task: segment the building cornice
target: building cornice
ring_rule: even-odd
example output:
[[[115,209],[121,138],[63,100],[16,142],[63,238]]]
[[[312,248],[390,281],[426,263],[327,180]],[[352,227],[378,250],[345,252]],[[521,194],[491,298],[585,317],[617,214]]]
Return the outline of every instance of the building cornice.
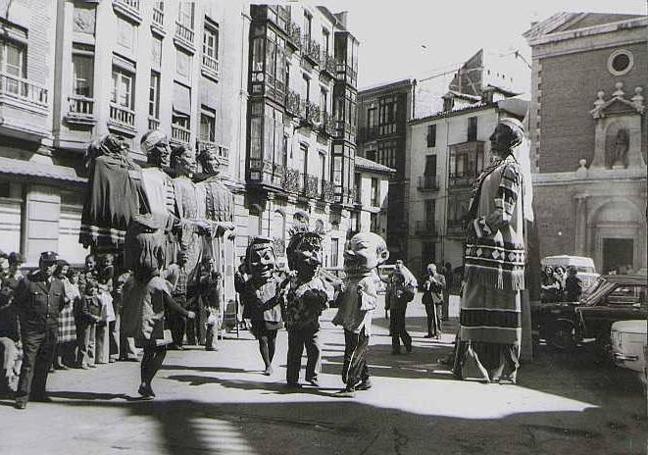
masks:
[[[628,19],[577,29],[553,33],[549,32],[545,34],[540,34],[535,37],[531,34],[525,34],[529,46],[533,47],[539,45],[574,39],[589,37],[600,34],[616,32],[622,30],[626,30],[648,26],[648,17],[639,17],[634,19]]]

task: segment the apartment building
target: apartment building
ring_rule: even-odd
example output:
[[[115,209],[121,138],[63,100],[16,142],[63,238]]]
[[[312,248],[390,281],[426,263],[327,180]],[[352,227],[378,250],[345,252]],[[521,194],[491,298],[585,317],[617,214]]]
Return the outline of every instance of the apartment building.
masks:
[[[84,195],[85,173],[83,156],[88,143],[106,133],[117,134],[130,144],[132,156],[140,162],[146,160],[139,148],[140,137],[150,129],[158,128],[168,135],[173,144],[185,144],[198,148],[215,145],[226,165],[223,173],[235,190],[244,165],[238,160],[244,147],[245,109],[244,74],[247,57],[246,15],[239,2],[147,2],[136,0],[115,0],[99,2],[74,1],[11,3],[4,27],[18,32],[4,41],[2,87],[8,102],[3,104],[3,116],[24,131],[16,135],[9,128],[0,159],[13,161],[0,165],[1,211],[8,215],[0,248],[11,251],[24,251],[29,262],[34,262],[39,252],[48,249],[57,251],[70,262],[81,262],[87,253],[77,241]],[[6,110],[17,103],[25,105],[17,109]]]
[[[389,181],[396,172],[394,169],[356,155],[355,164],[355,205],[357,210],[353,212],[351,224],[353,232],[373,232],[385,238],[387,237],[388,227],[388,205]]]
[[[389,211],[387,221],[388,225],[386,239],[392,259],[407,259],[408,243],[408,223],[410,163],[406,150],[406,139],[408,128],[408,122],[412,119],[416,81],[411,79],[406,79],[401,81],[387,83],[360,91],[358,98],[358,118],[359,128],[358,155],[395,170],[389,182]]]
[[[433,115],[411,121],[408,139],[408,148],[411,158],[409,229],[410,243],[408,262],[415,273],[423,273],[428,263],[450,262],[454,268],[462,264],[465,234],[464,225],[469,205],[473,183],[490,160],[490,147],[489,138],[501,117],[513,117],[522,120],[527,112],[527,101],[515,98],[505,98],[495,101],[479,101],[470,99],[471,103],[451,108]],[[452,94],[455,100],[462,95]]]
[[[247,234],[238,238],[240,248],[251,235],[265,235],[274,238],[277,255],[283,256],[290,229],[294,221],[308,220],[311,224],[328,233],[324,244],[325,266],[340,267],[344,244],[351,229],[351,221],[354,210],[354,184],[356,89],[358,62],[358,41],[346,28],[345,14],[335,15],[325,8],[303,4],[293,6],[273,5],[251,5],[251,14],[248,75],[248,107],[245,209],[248,215]]]

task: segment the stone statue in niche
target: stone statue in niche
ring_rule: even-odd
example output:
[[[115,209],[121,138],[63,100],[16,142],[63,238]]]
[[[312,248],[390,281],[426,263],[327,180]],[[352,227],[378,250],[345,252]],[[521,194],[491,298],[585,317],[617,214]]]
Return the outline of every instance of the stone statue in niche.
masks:
[[[622,128],[617,131],[616,135],[608,136],[606,151],[606,167],[614,169],[627,168],[628,163],[627,161],[627,157],[629,146],[629,134],[627,129]]]

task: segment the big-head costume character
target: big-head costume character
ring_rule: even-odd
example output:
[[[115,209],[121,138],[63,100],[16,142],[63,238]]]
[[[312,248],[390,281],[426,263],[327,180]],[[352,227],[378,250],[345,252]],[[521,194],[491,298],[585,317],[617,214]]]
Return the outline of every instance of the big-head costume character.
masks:
[[[285,295],[285,319],[288,335],[287,375],[286,379],[289,386],[298,386],[302,354],[305,346],[307,354],[306,381],[318,386],[318,374],[320,370],[321,357],[319,341],[319,317],[332,297],[332,290],[318,274],[322,261],[322,237],[320,233],[309,230],[305,225],[293,230],[287,249],[288,266],[292,272]]]
[[[339,309],[332,323],[344,327],[345,337],[345,353],[342,378],[346,386],[339,396],[352,396],[355,390],[370,388],[369,375],[366,359],[371,329],[371,322],[372,312],[377,306],[377,267],[388,259],[389,253],[384,239],[375,233],[363,232],[353,236],[348,243],[348,247],[344,253],[344,268],[346,275],[343,293],[338,297]]]
[[[250,321],[252,334],[258,339],[260,352],[265,366],[264,374],[268,375],[272,374],[272,361],[274,356],[276,335],[282,324],[280,289],[280,285],[274,274],[276,263],[272,239],[264,237],[255,237],[247,247],[245,261],[247,273],[251,276],[245,283],[240,296],[244,309],[243,317]]]

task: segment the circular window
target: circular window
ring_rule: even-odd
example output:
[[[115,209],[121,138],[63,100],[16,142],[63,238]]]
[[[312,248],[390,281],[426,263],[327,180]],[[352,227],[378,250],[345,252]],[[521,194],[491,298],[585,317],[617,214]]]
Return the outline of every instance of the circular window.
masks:
[[[624,50],[617,50],[612,53],[608,59],[608,69],[612,74],[617,76],[626,74],[632,69],[633,65],[633,55],[630,51]]]

